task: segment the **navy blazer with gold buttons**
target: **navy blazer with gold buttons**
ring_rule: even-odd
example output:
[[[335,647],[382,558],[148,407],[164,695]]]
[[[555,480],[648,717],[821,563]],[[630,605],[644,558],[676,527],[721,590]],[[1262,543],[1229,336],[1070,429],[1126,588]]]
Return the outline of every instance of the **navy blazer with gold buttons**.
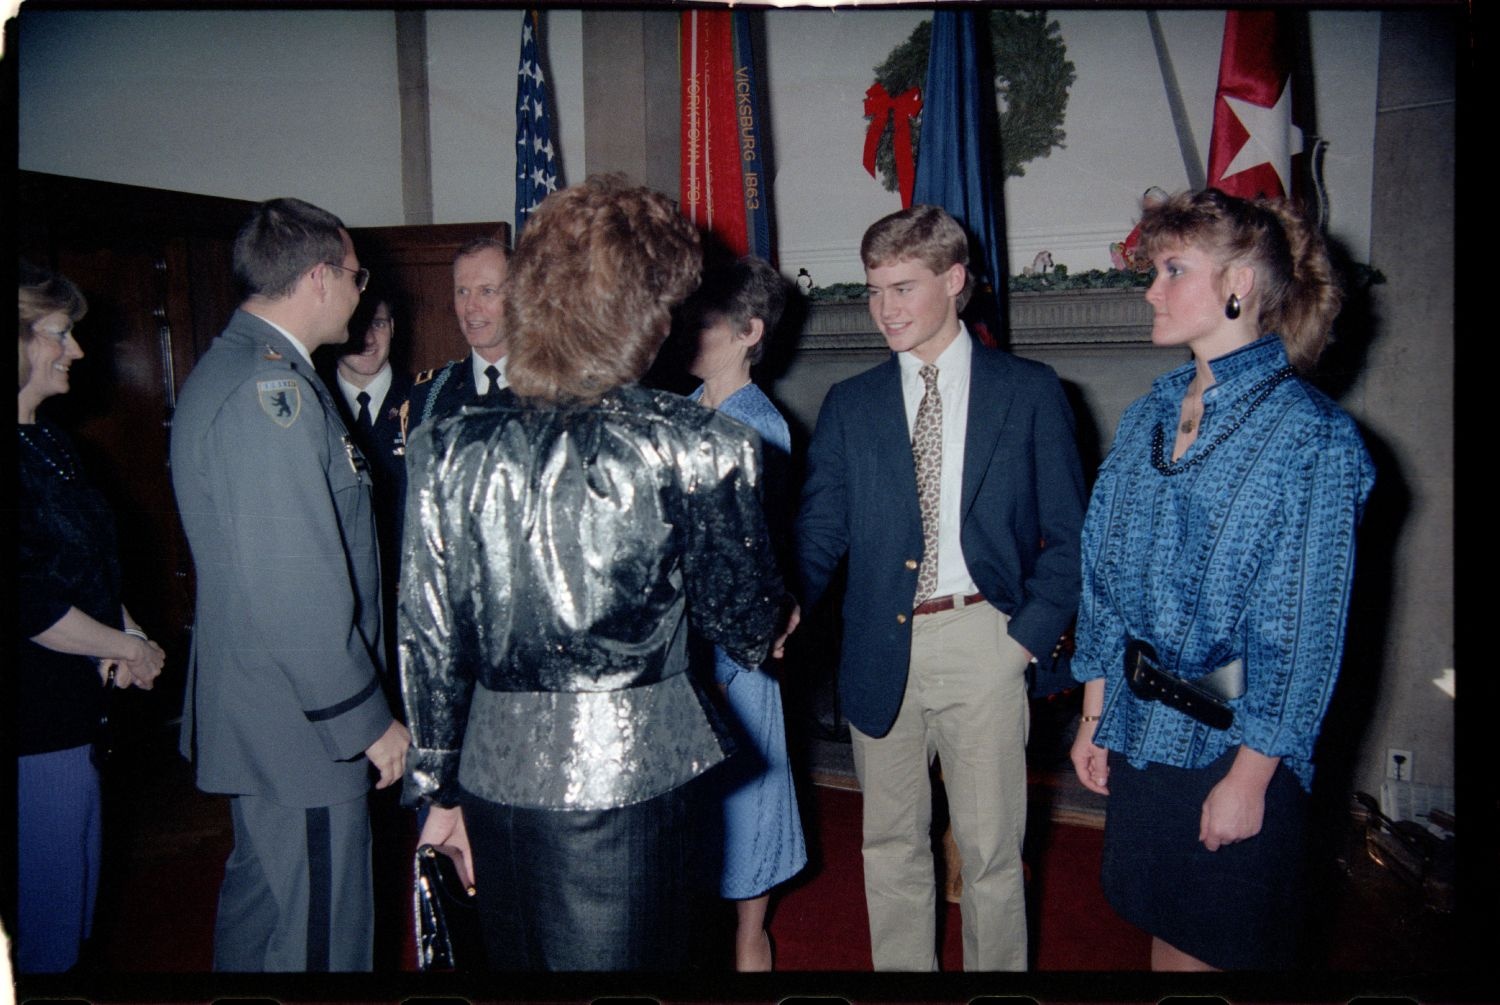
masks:
[[[804,609],[821,597],[840,562],[848,556],[848,583],[842,607],[844,626],[839,682],[842,712],[862,733],[879,738],[889,730],[902,701],[910,657],[912,604],[923,546],[914,465],[897,358],[893,355],[885,363],[833,386],[824,400],[808,455],[808,469],[797,522],[798,572]],[[1079,536],[1085,504],[1084,483],[1074,435],[1074,417],[1053,369],[974,342],[964,452],[960,541],[967,567],[981,593],[1010,617],[1009,633],[1048,669],[1059,639],[1076,614],[1080,589]]]

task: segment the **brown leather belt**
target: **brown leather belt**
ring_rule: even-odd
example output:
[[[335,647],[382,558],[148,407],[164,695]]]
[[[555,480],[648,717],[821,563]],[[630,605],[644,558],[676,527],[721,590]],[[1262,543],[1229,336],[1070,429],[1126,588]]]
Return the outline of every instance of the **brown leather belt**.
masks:
[[[967,596],[951,595],[930,599],[916,606],[913,611],[913,615],[925,615],[937,613],[985,601],[982,592],[976,592]]]

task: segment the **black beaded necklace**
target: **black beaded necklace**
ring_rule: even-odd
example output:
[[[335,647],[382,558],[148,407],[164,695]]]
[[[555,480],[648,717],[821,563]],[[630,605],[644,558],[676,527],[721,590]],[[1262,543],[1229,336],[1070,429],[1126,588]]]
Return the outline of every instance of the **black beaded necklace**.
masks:
[[[1266,400],[1276,386],[1295,375],[1294,367],[1286,366],[1259,381],[1250,388],[1240,402],[1249,402],[1225,429],[1220,432],[1200,453],[1180,464],[1167,461],[1164,448],[1165,438],[1163,427],[1158,423],[1153,432],[1151,460],[1154,467],[1164,475],[1170,476],[1184,472],[1204,460],[1245,422],[1253,411]]]
[[[72,454],[62,442],[58,440],[44,424],[35,424],[30,426],[18,425],[19,438],[30,447],[44,463],[66,481],[72,481],[77,477],[78,471]],[[32,438],[33,432],[39,433],[51,447],[51,451]]]

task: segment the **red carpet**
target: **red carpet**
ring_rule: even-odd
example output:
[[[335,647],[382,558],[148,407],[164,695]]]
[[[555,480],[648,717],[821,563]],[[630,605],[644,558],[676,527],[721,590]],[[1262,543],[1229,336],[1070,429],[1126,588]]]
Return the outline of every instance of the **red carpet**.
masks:
[[[106,845],[95,941],[84,969],[97,974],[140,974],[150,987],[174,987],[150,975],[205,973],[210,965],[217,890],[231,844],[227,800],[197,792],[187,765],[166,740],[123,746],[106,779]],[[1034,775],[1027,851],[1032,967],[1041,973],[1118,971],[1091,1001],[1115,997],[1136,986],[1142,1001],[1159,999],[1138,982],[1148,964],[1148,939],[1120,921],[1103,900],[1098,878],[1102,831],[1049,820],[1046,803],[1068,804],[1053,787],[1054,776]],[[804,805],[812,863],[773,902],[771,925],[781,971],[868,973],[870,963],[859,851],[859,794],[850,790],[808,788]],[[1351,880],[1331,866],[1322,896],[1312,955],[1326,972],[1454,973],[1465,938],[1454,916],[1424,911],[1419,896],[1358,853]],[[376,969],[388,973],[413,970],[409,880],[416,821],[384,792],[374,803],[376,891]],[[695,955],[700,973],[714,980],[731,966],[732,907],[714,899],[701,921]],[[943,968],[955,972],[961,965],[958,908],[946,905],[940,923]]]
[[[816,859],[773,907],[771,930],[776,943],[778,969],[867,971],[871,968],[870,947],[864,904],[860,852],[860,795],[855,791],[816,787],[808,823],[815,826]],[[1048,832],[1038,855],[1030,855],[1028,897],[1032,914],[1033,969],[1042,970],[1139,970],[1148,967],[1149,938],[1120,920],[1104,901],[1098,878],[1102,830],[1048,822],[1033,811],[1033,831],[1044,826]],[[940,925],[942,970],[959,971],[962,966],[959,906],[947,903]]]
[[[158,798],[134,806],[133,821],[117,820],[115,835],[128,828],[132,838],[108,874],[117,880],[105,889],[98,922],[103,941],[97,966],[111,972],[191,973],[209,970],[217,889],[231,844],[226,801],[192,790],[184,769],[181,779],[157,777]],[[807,811],[811,864],[773,903],[772,929],[779,971],[869,971],[871,962],[862,890],[859,829],[860,796],[857,792],[816,787]],[[1041,970],[1141,970],[1148,964],[1148,939],[1116,917],[1103,900],[1097,879],[1101,831],[1048,822],[1044,813],[1033,810],[1033,842],[1040,852],[1028,855],[1034,968]],[[410,932],[409,857],[415,838],[414,816],[382,798],[375,806],[377,898],[376,970],[414,970]],[[948,904],[940,923],[943,970],[962,969],[958,906]],[[728,950],[729,931],[709,925],[704,936]],[[705,946],[703,967],[729,966]]]

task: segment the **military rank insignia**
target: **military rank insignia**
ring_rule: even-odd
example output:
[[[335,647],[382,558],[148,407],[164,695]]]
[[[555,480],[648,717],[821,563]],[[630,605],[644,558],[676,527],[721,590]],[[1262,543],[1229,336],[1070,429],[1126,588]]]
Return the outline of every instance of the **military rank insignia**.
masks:
[[[289,428],[296,421],[300,414],[301,402],[300,385],[296,379],[279,379],[257,382],[258,399],[263,410],[275,423],[284,428]]]

